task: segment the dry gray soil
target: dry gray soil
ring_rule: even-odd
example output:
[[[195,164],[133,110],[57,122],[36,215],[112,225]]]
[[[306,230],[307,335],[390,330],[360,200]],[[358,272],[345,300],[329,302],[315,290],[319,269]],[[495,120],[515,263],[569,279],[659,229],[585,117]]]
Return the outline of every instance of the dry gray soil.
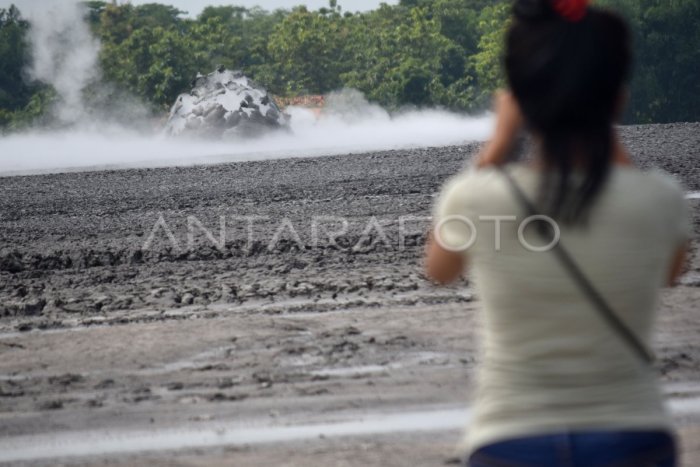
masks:
[[[81,454],[61,460],[64,465],[378,465],[441,465],[452,455],[460,430],[452,419],[466,406],[477,357],[474,324],[479,305],[466,280],[449,288],[436,288],[424,279],[419,258],[434,195],[446,178],[460,169],[478,151],[478,143],[463,146],[230,164],[201,167],[111,171],[0,178],[0,459],[56,466],[56,455]],[[694,229],[693,258],[680,286],[663,292],[657,343],[658,368],[675,408],[687,466],[700,464],[700,402],[700,331],[700,260],[696,254],[700,224],[700,200],[691,201]],[[622,134],[640,167],[660,167],[677,176],[688,191],[700,191],[700,123],[623,127]],[[404,431],[381,428],[381,418],[405,421]],[[298,433],[312,425],[311,434],[285,440],[280,426]],[[367,422],[353,432],[357,420]]]

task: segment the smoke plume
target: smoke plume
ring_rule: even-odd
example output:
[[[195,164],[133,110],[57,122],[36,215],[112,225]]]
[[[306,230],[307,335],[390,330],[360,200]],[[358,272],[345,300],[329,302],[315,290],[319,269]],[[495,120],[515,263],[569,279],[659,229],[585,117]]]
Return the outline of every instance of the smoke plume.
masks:
[[[33,54],[33,59],[29,71],[31,78],[53,86],[59,98],[54,108],[55,116],[60,123],[67,124],[79,123],[88,114],[84,98],[84,92],[88,85],[100,78],[98,59],[100,44],[92,35],[87,24],[84,20],[85,11],[82,5],[74,1],[63,1],[51,0],[27,4],[25,14],[31,23],[30,38]]]

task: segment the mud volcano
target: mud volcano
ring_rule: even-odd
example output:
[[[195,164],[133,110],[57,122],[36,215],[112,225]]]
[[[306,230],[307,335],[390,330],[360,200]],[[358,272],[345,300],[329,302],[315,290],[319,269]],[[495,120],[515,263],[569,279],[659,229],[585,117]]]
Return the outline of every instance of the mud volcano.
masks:
[[[289,119],[280,109],[266,90],[256,84],[239,71],[231,71],[220,67],[216,71],[205,76],[198,74],[193,83],[193,88],[190,93],[180,95],[173,106],[165,131],[172,136],[189,136],[219,139],[236,139],[254,137],[276,130],[288,129]]]

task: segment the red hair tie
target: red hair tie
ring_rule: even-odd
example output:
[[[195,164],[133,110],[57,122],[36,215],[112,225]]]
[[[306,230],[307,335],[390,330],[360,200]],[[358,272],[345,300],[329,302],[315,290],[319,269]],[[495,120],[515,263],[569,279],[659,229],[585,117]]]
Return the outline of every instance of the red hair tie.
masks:
[[[551,5],[555,12],[566,20],[572,22],[577,22],[581,20],[585,17],[588,5],[588,0],[551,0]]]

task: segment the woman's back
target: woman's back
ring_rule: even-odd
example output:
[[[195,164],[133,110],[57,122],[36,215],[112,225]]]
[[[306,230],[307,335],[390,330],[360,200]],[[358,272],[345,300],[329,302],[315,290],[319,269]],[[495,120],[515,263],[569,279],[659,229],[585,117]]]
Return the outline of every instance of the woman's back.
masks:
[[[475,224],[476,242],[467,251],[476,288],[483,303],[483,362],[476,387],[475,414],[468,443],[474,448],[507,438],[576,429],[623,428],[651,429],[669,427],[652,370],[643,364],[601,317],[551,251],[530,251],[546,243],[536,232],[533,224],[518,232],[526,217],[504,176],[494,168],[461,173],[446,186],[436,208],[436,222],[452,216],[464,216]],[[590,213],[586,225],[560,226],[562,243],[618,316],[648,346],[658,291],[666,280],[671,258],[686,236],[683,190],[669,177],[657,172],[643,172],[634,168],[616,166]],[[534,169],[519,164],[506,168],[530,199],[536,198],[540,175]],[[466,243],[473,234],[464,222],[451,221],[440,226],[442,240],[455,247]]]
[[[685,251],[684,202],[680,186],[659,173],[643,173],[635,169],[613,126],[623,111],[631,61],[631,35],[622,17],[606,9],[588,6],[588,0],[515,0],[505,39],[504,69],[509,90],[497,93],[495,133],[476,159],[481,170],[457,176],[444,190],[436,210],[434,233],[426,248],[426,272],[441,284],[455,280],[469,264],[483,305],[483,360],[478,379],[470,441],[470,465],[674,465],[676,451],[654,373],[646,359],[658,290],[681,272]],[[533,251],[547,241],[535,225],[523,229],[523,212],[532,212],[533,202],[541,212],[560,221],[561,244],[552,251]],[[533,138],[533,166],[509,167],[513,180],[498,171],[510,159],[512,150],[523,129]],[[522,201],[511,181],[522,188],[531,203]]]

